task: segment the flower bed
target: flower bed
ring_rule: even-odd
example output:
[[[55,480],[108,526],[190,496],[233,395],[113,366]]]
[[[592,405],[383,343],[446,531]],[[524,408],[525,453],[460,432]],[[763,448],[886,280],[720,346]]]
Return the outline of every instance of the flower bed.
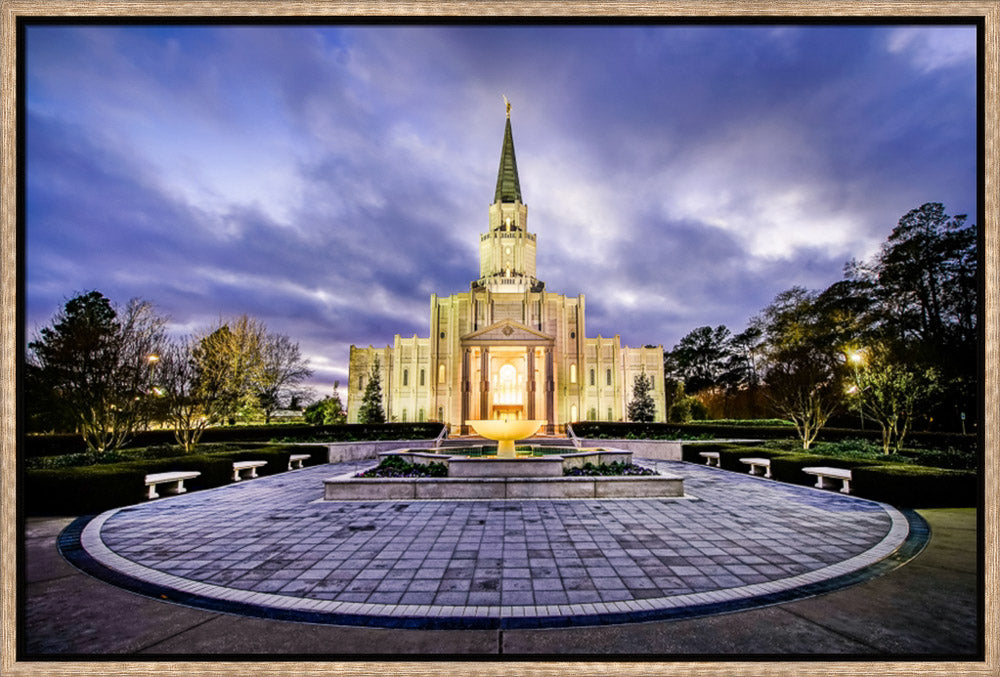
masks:
[[[658,473],[654,470],[630,463],[616,462],[605,464],[595,465],[591,463],[586,463],[582,467],[570,468],[564,469],[564,476],[638,476],[657,475]]]
[[[447,477],[448,473],[447,466],[443,463],[435,462],[424,464],[412,464],[397,456],[386,456],[377,467],[354,475],[360,478],[407,478],[430,477]]]

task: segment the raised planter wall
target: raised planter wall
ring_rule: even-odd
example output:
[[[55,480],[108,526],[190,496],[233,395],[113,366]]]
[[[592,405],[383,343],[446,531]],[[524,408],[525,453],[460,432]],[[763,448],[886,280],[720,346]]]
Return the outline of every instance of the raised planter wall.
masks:
[[[619,449],[632,452],[635,458],[645,458],[655,460],[682,461],[682,446],[698,444],[741,443],[759,443],[761,440],[737,439],[701,440],[641,440],[619,439],[591,439],[579,438],[584,447],[599,447]]]
[[[407,449],[432,449],[434,440],[395,440],[393,441],[360,441],[329,443],[328,463],[335,463],[376,458],[379,452]]]
[[[336,477],[325,480],[325,500],[421,500],[475,498],[479,499],[580,498],[684,497],[683,478],[672,475],[659,476],[613,477],[461,478],[395,478],[387,479]]]

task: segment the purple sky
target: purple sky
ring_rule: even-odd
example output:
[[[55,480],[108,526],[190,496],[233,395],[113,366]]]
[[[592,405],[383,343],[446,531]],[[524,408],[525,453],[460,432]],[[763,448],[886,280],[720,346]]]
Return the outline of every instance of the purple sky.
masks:
[[[931,200],[976,222],[976,35],[969,26],[166,26],[28,26],[26,46],[26,329],[31,336],[74,294],[95,288],[119,304],[137,296],[155,302],[177,336],[205,330],[221,319],[247,313],[298,342],[315,372],[312,383],[323,394],[346,377],[349,344],[386,346],[395,334],[428,336],[429,295],[462,292],[478,274],[478,235],[487,229],[504,126],[503,93],[513,102],[512,121],[522,191],[538,241],[538,275],[552,292],[587,295],[587,336],[620,334],[625,345],[673,344],[697,326],[725,324],[736,333],[780,292],[796,284],[819,290],[840,279],[846,260],[872,256],[904,212]]]

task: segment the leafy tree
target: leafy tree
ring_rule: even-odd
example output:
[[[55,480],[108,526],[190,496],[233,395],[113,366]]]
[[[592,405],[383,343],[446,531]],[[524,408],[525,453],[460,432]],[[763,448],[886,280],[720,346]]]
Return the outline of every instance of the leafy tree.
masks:
[[[633,383],[633,396],[627,407],[628,420],[635,422],[651,422],[655,420],[655,404],[652,394],[654,384],[651,376],[647,376],[644,371],[636,376]]]
[[[295,387],[311,374],[297,344],[284,335],[268,333],[264,324],[243,314],[234,320],[222,323],[215,329],[198,340],[193,355],[198,371],[202,397],[215,399],[215,407],[222,412],[223,419],[233,423],[237,417],[247,419],[262,415],[267,423],[283,400],[296,394]]]
[[[335,381],[334,388],[332,395],[321,400],[307,407],[304,413],[304,418],[307,423],[314,425],[338,425],[346,422],[346,412],[344,408],[338,392],[339,385],[339,381]]]
[[[692,420],[703,420],[708,418],[708,412],[706,407],[697,397],[691,396],[686,396],[678,399],[674,402],[669,411],[668,420],[672,423],[686,423]]]
[[[917,407],[927,402],[938,388],[936,369],[915,367],[893,359],[886,350],[875,348],[867,350],[868,360],[864,367],[854,371],[854,383],[850,393],[867,416],[879,423],[882,429],[882,447],[885,454],[899,451],[914,419]]]
[[[669,373],[683,379],[686,392],[692,393],[721,384],[726,370],[726,363],[730,356],[728,343],[731,332],[723,325],[714,328],[707,326],[696,328],[680,340],[667,355]]]
[[[97,454],[116,449],[126,443],[149,412],[152,366],[149,358],[158,352],[163,343],[165,319],[157,315],[150,303],[135,298],[120,312],[100,292],[93,291],[71,298],[54,318],[52,326],[43,328],[29,346],[28,364],[34,390],[46,390],[45,404],[58,410],[56,417],[70,422],[82,436],[89,450]]]
[[[837,345],[831,342],[831,324],[817,293],[796,287],[778,295],[773,303],[763,311],[762,325],[766,345],[767,367],[765,379],[767,397],[774,410],[781,416],[793,422],[804,449],[808,449],[820,430],[843,401],[842,383],[845,376],[845,367]]]
[[[382,404],[382,394],[380,380],[380,363],[377,356],[373,362],[358,414],[358,423],[384,423],[386,419]]]
[[[198,398],[213,401],[222,421],[234,423],[238,412],[246,400],[246,395],[251,387],[253,372],[259,368],[259,344],[263,337],[258,335],[256,326],[246,322],[234,330],[227,324],[223,324],[198,340],[192,352],[198,375]]]
[[[932,367],[938,374],[940,400],[951,409],[949,413],[956,423],[960,412],[975,413],[978,390],[978,342],[977,227],[966,223],[965,215],[949,216],[941,203],[926,203],[901,218],[878,254],[868,264],[852,263],[847,278],[871,291],[865,316],[869,329],[867,339],[887,345],[895,355],[924,370]]]
[[[774,410],[781,416],[793,422],[804,449],[808,449],[831,415],[839,408],[842,398],[841,385],[843,378],[842,369],[824,352],[808,346],[797,349],[786,349],[774,354],[766,379],[767,395]]]

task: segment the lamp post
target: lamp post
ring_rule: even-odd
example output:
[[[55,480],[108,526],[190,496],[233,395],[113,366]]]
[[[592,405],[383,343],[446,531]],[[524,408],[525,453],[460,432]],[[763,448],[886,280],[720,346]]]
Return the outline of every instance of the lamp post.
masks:
[[[147,397],[155,392],[152,385],[153,381],[153,373],[160,358],[158,354],[152,353],[147,356],[147,363],[149,367],[149,388],[147,393]],[[147,402],[146,410],[145,425],[146,430],[150,429],[152,415],[151,404]]]
[[[858,396],[858,406],[860,418],[860,422],[861,430],[864,431],[864,415],[863,404],[861,398],[864,389],[858,387],[859,368],[864,362],[864,355],[862,349],[856,349],[848,353],[847,357],[853,368],[855,384],[849,392]]]

